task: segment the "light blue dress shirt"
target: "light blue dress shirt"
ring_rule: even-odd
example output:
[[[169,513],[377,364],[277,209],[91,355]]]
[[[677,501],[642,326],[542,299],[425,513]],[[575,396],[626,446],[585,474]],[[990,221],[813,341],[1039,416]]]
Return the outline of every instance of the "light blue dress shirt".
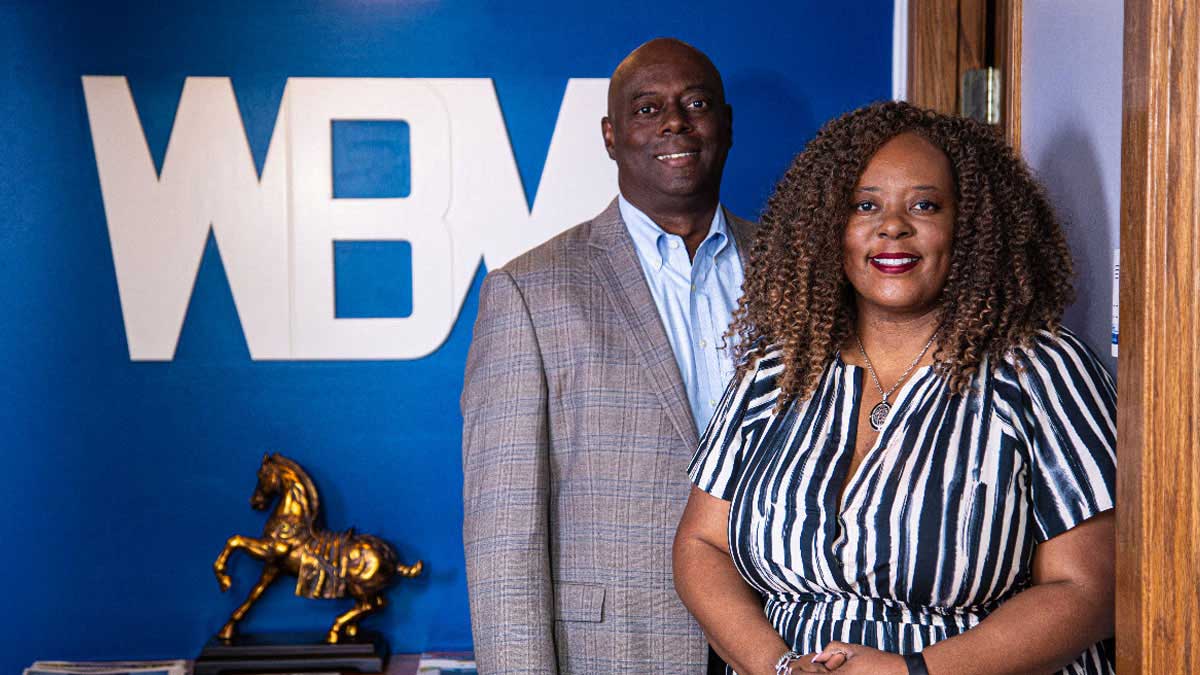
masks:
[[[734,370],[732,358],[732,339],[726,340],[723,336],[730,323],[742,290],[743,270],[734,240],[728,229],[723,210],[719,205],[708,234],[697,249],[694,259],[690,260],[682,237],[666,232],[620,195],[618,201],[621,215],[633,240],[637,254],[679,367],[697,429],[703,433]]]

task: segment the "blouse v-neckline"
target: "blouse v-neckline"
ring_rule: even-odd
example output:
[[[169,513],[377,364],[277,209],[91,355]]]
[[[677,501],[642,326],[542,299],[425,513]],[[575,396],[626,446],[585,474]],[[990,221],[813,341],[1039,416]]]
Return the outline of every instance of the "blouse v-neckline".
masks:
[[[839,392],[843,399],[843,405],[849,405],[851,412],[839,437],[845,440],[835,450],[833,460],[835,467],[840,467],[844,461],[845,468],[838,471],[839,482],[833,500],[836,516],[839,522],[839,535],[836,541],[844,539],[845,528],[841,526],[850,506],[856,498],[866,474],[879,462],[881,448],[905,425],[910,411],[909,400],[916,383],[923,381],[932,369],[932,365],[927,365],[914,369],[909,378],[895,391],[892,406],[874,441],[850,476],[848,482],[845,472],[849,472],[857,442],[858,429],[865,396],[865,367],[847,363],[843,360],[840,350],[835,354],[835,366],[842,371],[838,373],[841,386]],[[849,374],[852,386],[847,386],[844,374]]]

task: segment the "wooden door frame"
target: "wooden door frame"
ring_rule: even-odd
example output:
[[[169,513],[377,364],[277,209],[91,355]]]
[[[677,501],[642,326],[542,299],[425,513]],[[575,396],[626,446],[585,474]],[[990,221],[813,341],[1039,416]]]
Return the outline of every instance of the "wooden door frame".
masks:
[[[1200,218],[1197,214],[1199,146],[1197,84],[1200,71],[1200,20],[1194,0],[1126,0],[1122,116],[1120,334],[1118,426],[1118,530],[1116,623],[1118,673],[1186,673],[1200,671],[1200,641],[1193,623],[1200,621],[1200,429],[1200,384],[1196,381],[1200,362],[1200,266]]]
[[[907,83],[905,99],[917,105],[952,114],[959,113],[962,75],[968,70],[989,66],[999,68],[1001,80],[1001,126],[1006,140],[1016,149],[1020,149],[1022,22],[1024,0],[994,0],[994,18],[989,27],[986,0],[901,0],[907,3]],[[994,46],[991,55],[985,47],[990,38]]]
[[[1200,14],[1194,0],[1125,0],[1120,229],[1120,356],[1118,360],[1118,445],[1116,587],[1115,613],[1118,673],[1200,673],[1200,631],[1191,625],[1200,618],[1200,214]],[[957,84],[963,64],[970,64],[969,43],[978,22],[954,12],[976,12],[979,0],[897,0],[908,3],[908,101],[950,113],[957,112]],[[1002,125],[1008,142],[1020,149],[1022,0],[996,0],[996,64],[1002,71]]]

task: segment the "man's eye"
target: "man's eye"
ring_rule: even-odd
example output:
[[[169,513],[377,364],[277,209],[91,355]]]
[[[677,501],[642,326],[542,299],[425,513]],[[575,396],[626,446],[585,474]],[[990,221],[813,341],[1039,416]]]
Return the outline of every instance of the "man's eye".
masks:
[[[651,105],[645,105],[640,107],[636,110],[636,114],[643,115],[651,114],[655,112],[656,108]]]
[[[687,106],[694,109],[704,109],[708,107],[708,102],[702,99],[692,101]]]
[[[939,209],[939,205],[935,202],[928,200],[921,200],[913,205],[914,210],[924,212],[934,212]]]

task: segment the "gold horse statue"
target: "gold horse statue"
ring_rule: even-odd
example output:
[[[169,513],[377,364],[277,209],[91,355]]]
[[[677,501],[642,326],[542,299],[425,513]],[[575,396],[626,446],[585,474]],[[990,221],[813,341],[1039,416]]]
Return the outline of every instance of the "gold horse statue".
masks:
[[[358,534],[352,529],[338,534],[318,528],[319,496],[311,479],[297,463],[277,453],[264,454],[250,502],[255,510],[264,510],[277,501],[260,538],[237,535],[231,536],[212,567],[223,593],[231,587],[231,579],[226,570],[229,556],[239,549],[264,562],[261,575],[246,599],[233,613],[216,636],[223,641],[231,641],[237,624],[281,572],[297,576],[295,595],[311,598],[340,598],[349,595],[356,601],[355,606],[335,619],[325,640],[332,644],[357,635],[358,623],[364,616],[382,609],[386,603],[382,593],[395,576],[411,578],[420,574],[423,568],[421,560],[410,566],[399,564],[396,552],[387,542],[368,534]]]

